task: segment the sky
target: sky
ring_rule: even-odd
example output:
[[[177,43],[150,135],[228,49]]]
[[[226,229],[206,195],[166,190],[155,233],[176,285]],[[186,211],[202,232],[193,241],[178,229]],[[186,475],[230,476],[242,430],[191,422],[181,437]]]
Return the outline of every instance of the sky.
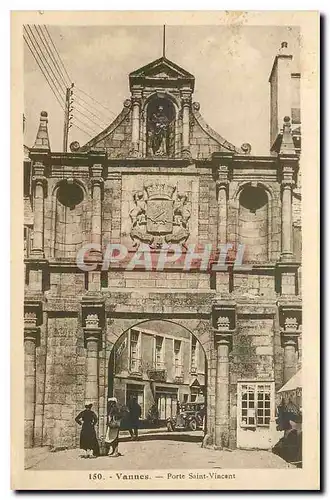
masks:
[[[275,26],[214,26],[166,26],[166,57],[185,69],[195,76],[195,91],[192,100],[201,103],[200,112],[208,124],[228,141],[239,147],[246,142],[252,145],[252,154],[269,154],[269,77],[275,56],[282,42],[286,40],[293,55],[293,72],[299,72],[299,31],[297,27]],[[49,31],[71,79],[77,87],[85,91],[108,108],[109,124],[122,109],[124,100],[130,97],[128,74],[162,56],[163,26],[48,26]],[[24,142],[28,147],[33,145],[37,131],[41,110],[47,111],[49,116],[48,127],[52,151],[62,151],[63,137],[63,112],[25,43],[24,45],[24,111],[26,119]],[[93,134],[87,135],[72,126],[69,137],[69,144],[76,139],[82,145],[92,138]]]

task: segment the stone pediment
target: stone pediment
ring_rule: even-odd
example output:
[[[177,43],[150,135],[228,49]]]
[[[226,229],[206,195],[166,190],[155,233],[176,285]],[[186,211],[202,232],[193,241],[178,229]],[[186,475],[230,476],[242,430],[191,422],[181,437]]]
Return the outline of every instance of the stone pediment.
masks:
[[[145,81],[160,80],[168,80],[181,81],[187,83],[194,84],[194,76],[185,70],[166,58],[162,57],[137,70],[130,73],[129,77],[131,85],[135,83],[141,83],[144,79]]]

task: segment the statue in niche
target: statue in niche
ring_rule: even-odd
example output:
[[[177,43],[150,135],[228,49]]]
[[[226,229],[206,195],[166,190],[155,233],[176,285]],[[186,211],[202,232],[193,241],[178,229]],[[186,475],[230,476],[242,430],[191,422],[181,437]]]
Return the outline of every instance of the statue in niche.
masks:
[[[153,154],[156,156],[164,156],[168,155],[168,135],[170,120],[165,114],[163,106],[158,106],[157,110],[152,115],[150,121],[151,146]]]

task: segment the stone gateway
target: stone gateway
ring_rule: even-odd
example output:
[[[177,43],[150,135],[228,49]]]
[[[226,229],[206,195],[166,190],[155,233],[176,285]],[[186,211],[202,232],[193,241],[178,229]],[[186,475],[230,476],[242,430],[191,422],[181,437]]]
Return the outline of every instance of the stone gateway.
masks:
[[[103,131],[82,147],[74,143],[69,153],[52,152],[48,135],[48,115],[43,110],[34,146],[25,150],[24,169],[25,306],[24,313],[25,379],[25,446],[79,447],[79,431],[73,419],[88,400],[99,418],[97,432],[101,441],[105,435],[107,398],[120,391],[123,405],[134,384],[139,398],[146,398],[146,387],[158,383],[154,402],[162,401],[164,415],[173,410],[178,392],[184,385],[188,395],[203,394],[206,403],[205,442],[220,448],[269,448],[273,443],[278,389],[298,370],[301,360],[301,245],[299,156],[300,152],[300,125],[297,110],[281,93],[291,86],[292,75],[289,69],[292,57],[284,44],[275,58],[270,78],[271,96],[271,148],[268,156],[253,156],[250,145],[234,146],[207,125],[200,112],[201,105],[193,100],[195,78],[165,56],[129,74],[130,95],[116,119]],[[188,268],[166,262],[161,270],[129,269],[112,263],[106,271],[102,269],[102,250],[109,242],[124,245],[132,256],[141,244],[148,244],[155,256],[164,243],[178,244],[185,253],[189,245],[244,245],[243,266],[233,266],[230,257],[220,270],[211,263],[205,268]],[[125,384],[116,390],[113,365],[114,351],[126,353]],[[95,264],[93,271],[82,271],[76,264],[77,253],[85,244],[95,244],[88,261]],[[202,353],[204,373],[198,369],[197,352]],[[148,329],[148,321],[158,326]]]

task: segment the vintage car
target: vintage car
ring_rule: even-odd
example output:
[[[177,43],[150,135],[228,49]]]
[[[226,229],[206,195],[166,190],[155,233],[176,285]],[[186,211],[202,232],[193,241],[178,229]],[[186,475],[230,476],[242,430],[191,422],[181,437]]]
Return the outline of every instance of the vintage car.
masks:
[[[194,431],[203,427],[205,412],[205,404],[201,403],[192,403],[185,403],[181,405],[175,417],[169,417],[167,420],[167,427],[168,431],[173,431],[181,429],[190,430]]]

